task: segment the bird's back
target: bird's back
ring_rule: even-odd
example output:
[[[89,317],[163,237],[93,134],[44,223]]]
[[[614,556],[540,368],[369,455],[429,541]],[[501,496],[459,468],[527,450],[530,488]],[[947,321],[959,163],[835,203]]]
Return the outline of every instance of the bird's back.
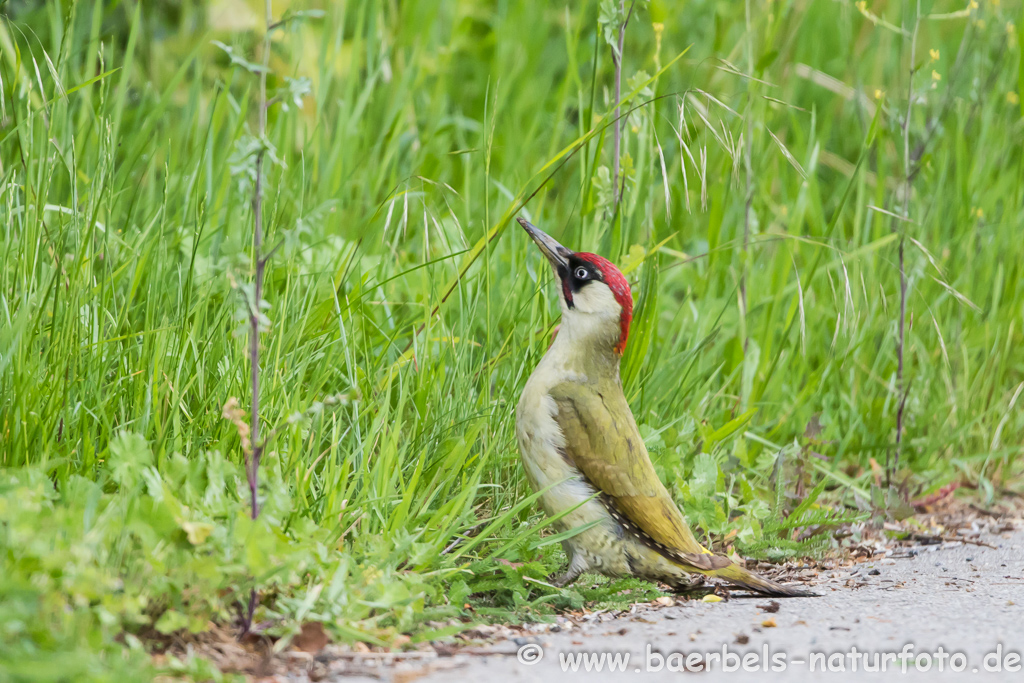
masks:
[[[601,496],[603,505],[653,545],[690,553],[699,553],[703,550],[692,534],[681,513],[657,475],[622,388],[617,354],[582,353],[560,334],[527,381],[517,409],[517,431],[524,463],[531,483],[537,491],[559,476],[574,476]],[[560,510],[546,510],[556,515]]]
[[[557,409],[556,421],[564,437],[566,454],[587,480],[606,496],[613,512],[654,546],[687,553],[699,553],[703,550],[692,534],[676,504],[656,473],[617,376],[609,380],[583,383],[563,383],[551,388],[550,395]]]

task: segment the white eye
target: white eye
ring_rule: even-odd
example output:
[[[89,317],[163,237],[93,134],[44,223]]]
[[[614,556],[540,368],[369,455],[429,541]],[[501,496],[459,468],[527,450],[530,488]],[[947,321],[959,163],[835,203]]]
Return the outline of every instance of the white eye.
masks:
[[[577,279],[584,280],[590,275],[587,269],[583,267],[578,267],[575,272],[575,276]]]

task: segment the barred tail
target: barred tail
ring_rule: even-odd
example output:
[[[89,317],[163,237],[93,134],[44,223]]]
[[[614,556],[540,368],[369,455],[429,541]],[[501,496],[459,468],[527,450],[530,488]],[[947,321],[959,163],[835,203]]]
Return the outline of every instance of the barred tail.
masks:
[[[769,596],[788,597],[814,597],[815,593],[801,588],[785,586],[752,573],[734,563],[730,563],[729,565],[706,573],[710,575],[724,580],[730,584]]]

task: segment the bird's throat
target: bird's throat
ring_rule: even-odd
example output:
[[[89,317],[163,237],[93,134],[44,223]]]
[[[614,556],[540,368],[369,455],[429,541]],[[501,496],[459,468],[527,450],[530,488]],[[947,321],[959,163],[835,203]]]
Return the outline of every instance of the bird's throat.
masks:
[[[556,338],[545,356],[545,361],[595,381],[602,379],[618,379],[621,355],[618,349],[619,333],[617,327],[608,325],[607,321],[597,326],[585,316],[575,316],[571,312],[564,316]]]

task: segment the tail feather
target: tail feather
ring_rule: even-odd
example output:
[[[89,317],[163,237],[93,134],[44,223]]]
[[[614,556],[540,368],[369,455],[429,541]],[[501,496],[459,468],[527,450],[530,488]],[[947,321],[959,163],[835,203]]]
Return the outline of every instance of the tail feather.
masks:
[[[711,576],[722,579],[730,584],[769,596],[786,597],[813,597],[817,594],[805,589],[780,584],[752,573],[736,564],[731,562],[728,566],[705,573]]]

